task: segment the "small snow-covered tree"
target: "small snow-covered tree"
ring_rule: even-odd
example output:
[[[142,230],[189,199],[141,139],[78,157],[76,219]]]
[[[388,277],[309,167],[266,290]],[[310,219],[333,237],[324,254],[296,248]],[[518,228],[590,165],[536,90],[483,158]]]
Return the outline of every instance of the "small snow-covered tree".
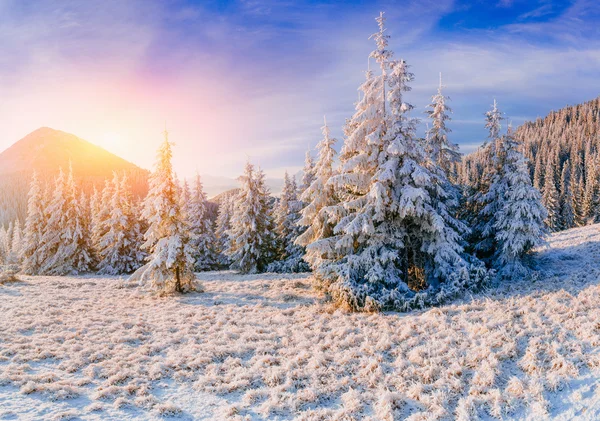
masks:
[[[585,187],[582,206],[582,215],[587,225],[595,222],[598,216],[598,192],[599,188],[598,184],[597,167],[594,159],[590,157],[586,159],[590,164],[586,165]]]
[[[180,205],[178,188],[172,167],[172,150],[166,129],[164,135],[164,140],[159,147],[157,161],[154,172],[151,174],[149,191],[144,203],[143,217],[148,221],[149,227],[144,236],[145,241],[141,248],[149,252],[146,265],[140,269],[141,273],[135,274],[134,279],[139,278],[140,284],[147,284],[153,289],[163,292],[184,292],[198,289],[193,271],[194,265],[193,251],[190,245],[189,228],[185,222]]]
[[[261,170],[255,171],[253,164],[247,163],[244,174],[239,179],[241,183],[241,188],[235,200],[234,212],[230,223],[231,227],[228,232],[230,244],[228,252],[233,268],[243,273],[259,273],[265,271],[269,263],[273,260],[275,248],[274,242],[273,223],[270,213],[270,198],[264,182],[264,175]]]
[[[573,207],[573,192],[571,186],[571,167],[568,159],[563,166],[563,169],[561,175],[561,201],[562,205],[561,212],[561,225],[562,229],[568,229],[575,226],[575,215]]]
[[[302,208],[302,204],[296,195],[298,190],[294,176],[290,177],[286,170],[284,178],[284,184],[282,193],[274,214],[275,229],[278,237],[278,260],[270,264],[267,270],[271,272],[289,273],[304,272],[309,270],[308,264],[303,260],[304,248],[293,242],[299,236],[303,228],[297,223],[300,218],[300,212]]]
[[[305,161],[303,169],[303,173],[300,187],[301,193],[305,191],[312,183],[315,177],[315,163],[311,153],[310,149],[306,151],[305,157]]]
[[[495,258],[495,266],[501,276],[512,278],[527,273],[526,267],[523,263],[523,258],[535,247],[543,243],[543,239],[546,233],[544,221],[547,217],[547,212],[542,204],[540,192],[533,187],[525,159],[519,150],[519,145],[510,130],[499,145],[499,153],[501,161],[501,180],[505,187],[502,202],[497,215],[495,224],[497,247]]]
[[[94,246],[95,255],[98,262],[101,260],[101,241],[109,231],[109,222],[111,215],[110,205],[114,194],[114,185],[110,180],[106,179],[101,194],[96,191],[91,200],[92,216],[91,224],[92,236],[92,242]]]
[[[432,109],[425,111],[432,121],[431,127],[427,132],[426,150],[433,162],[445,172],[446,176],[454,178],[456,175],[452,173],[453,164],[460,162],[460,154],[458,151],[458,146],[449,140],[448,134],[451,130],[446,126],[446,122],[451,119],[448,114],[452,110],[446,103],[449,98],[442,93],[443,86],[440,72],[440,82],[437,94],[432,97],[432,102],[428,107]]]
[[[336,153],[334,147],[337,140],[330,136],[330,131],[326,123],[322,128],[323,138],[317,146],[318,158],[316,163],[314,180],[303,192],[301,198],[305,205],[301,212],[301,217],[297,224],[306,228],[302,234],[296,239],[296,243],[306,248],[306,254],[304,258],[310,265],[317,276],[318,268],[324,267],[336,258],[335,241],[333,234],[334,224],[328,214],[327,209],[337,204],[338,200],[333,186],[329,181],[335,173],[334,164]],[[318,275],[317,282],[323,281],[322,277]]]
[[[556,179],[555,174],[557,163],[550,159],[549,159],[546,166],[543,190],[542,193],[542,200],[547,212],[546,224],[551,231],[556,231],[561,229],[560,218],[560,198],[558,190],[556,186]]]
[[[144,256],[139,247],[140,230],[132,200],[131,190],[125,173],[121,178],[114,172],[111,191],[112,195],[109,205],[110,214],[108,219],[104,222],[107,230],[100,240],[100,260],[98,267],[100,273],[114,275],[131,273],[139,268],[142,264]]]
[[[194,181],[193,190],[189,194],[187,209],[188,224],[190,228],[191,246],[193,250],[196,271],[202,271],[215,269],[219,265],[216,238],[212,222],[208,216],[206,204],[207,200],[200,177],[197,173]],[[187,186],[187,182],[184,186],[184,192]]]
[[[41,252],[45,259],[40,271],[41,274],[54,275],[58,276],[88,272],[91,268],[92,258],[92,249],[89,240],[90,234],[86,228],[83,212],[86,212],[78,200],[71,166],[67,177],[61,169],[55,181],[55,188],[48,209],[48,219],[42,240]]]
[[[92,239],[91,222],[92,218],[90,201],[87,197],[84,191],[80,191],[77,195],[75,183],[73,188],[75,199],[75,204],[78,217],[77,218],[78,231],[79,235],[74,238],[74,246],[78,250],[79,255],[75,265],[78,273],[88,272],[94,269],[95,265],[95,251]]]
[[[187,180],[184,179],[183,183],[180,187],[180,206],[184,214],[188,212],[190,206],[191,198],[192,194],[188,183]]]
[[[3,226],[0,226],[0,264],[6,264],[7,262],[10,251],[10,240],[7,229]]]
[[[7,259],[7,263],[16,265],[20,264],[21,259],[22,237],[22,231],[20,221],[17,217],[14,223],[12,233],[12,238],[10,239],[9,250],[9,254]]]
[[[40,250],[42,246],[42,240],[46,223],[46,216],[45,212],[46,204],[36,171],[33,175],[28,196],[28,206],[21,255],[23,260],[22,267],[23,274],[34,275],[38,274],[43,263],[43,259]]]
[[[231,227],[230,223],[233,213],[235,199],[235,195],[227,194],[223,196],[219,205],[215,231],[217,242],[218,260],[219,266],[226,267],[230,264],[227,254],[230,247],[230,239],[228,233]]]

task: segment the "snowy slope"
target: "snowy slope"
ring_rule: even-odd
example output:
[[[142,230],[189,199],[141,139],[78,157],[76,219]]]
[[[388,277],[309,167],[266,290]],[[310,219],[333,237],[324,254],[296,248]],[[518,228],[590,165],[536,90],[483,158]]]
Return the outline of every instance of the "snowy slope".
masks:
[[[306,419],[430,420],[435,419],[573,419],[594,420],[600,418],[600,285],[600,225],[556,233],[538,256],[539,275],[444,307],[406,314],[350,314],[334,309],[310,288],[309,276],[241,275],[226,272],[201,274],[207,292],[179,297],[156,297],[125,285],[122,280],[104,277],[24,277],[24,282],[0,286],[0,419],[149,419],[172,415],[182,419]]]

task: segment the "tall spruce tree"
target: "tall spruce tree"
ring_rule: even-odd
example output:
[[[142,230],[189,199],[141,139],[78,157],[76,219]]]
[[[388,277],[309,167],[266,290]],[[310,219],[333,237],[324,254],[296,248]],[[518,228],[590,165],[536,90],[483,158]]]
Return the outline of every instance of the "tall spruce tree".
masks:
[[[512,278],[526,274],[528,270],[523,262],[524,257],[535,247],[543,243],[543,238],[546,233],[544,221],[547,217],[547,212],[542,203],[539,191],[532,186],[526,160],[519,150],[519,143],[515,139],[511,129],[499,144],[500,182],[504,185],[501,189],[504,193],[502,203],[498,211],[495,224],[497,247],[494,262],[494,266],[503,277]],[[547,172],[546,180],[550,178]]]
[[[307,228],[295,241],[298,245],[306,247],[306,254],[304,258],[310,265],[316,276],[317,286],[328,280],[317,271],[321,267],[325,267],[336,259],[335,240],[332,235],[334,226],[327,210],[338,203],[335,190],[329,181],[335,173],[334,164],[336,153],[334,147],[337,140],[330,136],[330,131],[326,123],[322,128],[323,138],[317,145],[318,156],[315,168],[315,176],[313,181],[303,192],[301,198],[305,205],[301,212],[301,217],[297,224]]]
[[[194,259],[187,226],[179,201],[179,189],[172,167],[172,148],[168,136],[168,132],[164,130],[164,139],[159,148],[155,168],[150,178],[150,186],[148,194],[144,201],[143,217],[148,221],[149,226],[144,236],[145,241],[141,248],[148,251],[147,265],[140,269],[141,273],[134,274],[133,278],[161,292],[185,292],[198,289],[194,273]]]
[[[491,265],[496,246],[495,242],[496,230],[495,226],[498,211],[502,203],[504,185],[501,175],[500,163],[498,158],[497,147],[501,127],[502,115],[498,108],[496,100],[494,101],[492,109],[486,113],[486,122],[485,127],[489,130],[488,141],[484,146],[482,157],[481,181],[474,191],[470,199],[473,204],[471,208],[473,213],[471,223],[473,227],[471,241],[475,252],[482,260]]]

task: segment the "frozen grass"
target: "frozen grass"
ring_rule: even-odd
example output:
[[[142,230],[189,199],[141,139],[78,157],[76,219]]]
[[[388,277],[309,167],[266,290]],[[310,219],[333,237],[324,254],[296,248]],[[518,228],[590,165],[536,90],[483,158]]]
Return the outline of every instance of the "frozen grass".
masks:
[[[19,277],[15,274],[18,272],[18,268],[16,268],[9,266],[0,266],[0,286],[3,285],[20,281]]]
[[[540,275],[451,305],[407,314],[350,314],[332,307],[310,289],[310,278],[304,274],[285,277],[270,275],[241,276],[226,272],[201,274],[206,293],[169,297],[157,297],[128,286],[120,279],[102,277],[23,277],[24,282],[0,286],[0,419],[153,419],[168,418],[191,419],[410,420],[516,418],[599,419],[598,389],[593,383],[600,372],[600,231],[598,225],[556,234],[539,258]],[[585,386],[584,392],[568,390],[578,384]]]

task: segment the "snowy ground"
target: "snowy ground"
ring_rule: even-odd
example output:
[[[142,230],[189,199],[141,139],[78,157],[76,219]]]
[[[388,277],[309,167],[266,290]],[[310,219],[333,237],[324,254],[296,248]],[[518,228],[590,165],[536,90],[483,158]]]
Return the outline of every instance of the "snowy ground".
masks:
[[[201,274],[207,292],[179,297],[156,297],[125,285],[122,280],[103,277],[24,277],[23,282],[0,285],[0,420],[20,419],[149,419],[172,415],[184,419],[306,419],[374,420],[491,419],[600,419],[600,225],[554,234],[549,247],[539,253],[540,276],[443,307],[407,314],[348,314],[332,308],[310,289],[310,277],[238,276],[228,272]]]

